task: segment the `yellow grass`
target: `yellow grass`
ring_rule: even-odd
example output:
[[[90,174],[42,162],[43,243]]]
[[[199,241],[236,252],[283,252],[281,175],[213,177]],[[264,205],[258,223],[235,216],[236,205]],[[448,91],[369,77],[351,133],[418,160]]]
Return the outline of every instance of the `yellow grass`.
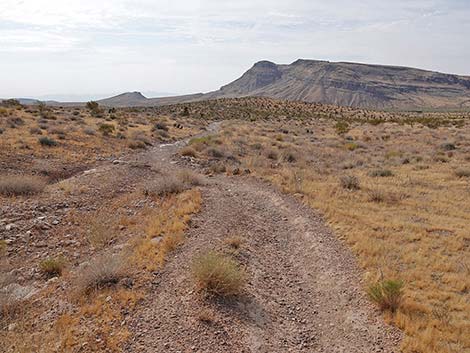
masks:
[[[225,137],[225,148],[237,149],[234,140],[243,136],[247,145],[260,142],[264,149],[274,146],[276,151],[295,148],[305,160],[294,163],[282,163],[276,167],[259,151],[251,151],[243,158],[244,164],[260,177],[268,180],[286,192],[297,194],[304,202],[321,211],[338,236],[351,246],[365,272],[366,277],[371,283],[381,272],[385,278],[402,280],[405,284],[405,301],[395,315],[388,314],[388,318],[406,333],[401,349],[408,353],[464,352],[470,349],[470,302],[468,298],[470,291],[470,184],[469,180],[456,176],[454,170],[469,164],[465,159],[465,154],[458,151],[453,155],[447,156],[449,163],[436,162],[433,158],[443,140],[455,139],[458,134],[470,138],[470,126],[464,126],[455,132],[446,128],[432,129],[397,126],[357,126],[348,133],[365,142],[367,149],[364,153],[358,148],[346,148],[330,123],[319,123],[315,135],[320,142],[313,144],[301,135],[301,128],[292,128],[290,134],[283,137],[283,142],[273,143],[278,135],[268,130],[274,127],[272,122],[245,129],[247,125],[230,124],[225,128],[232,132],[233,138]],[[359,177],[360,190],[346,190],[340,186],[339,177],[347,174]],[[393,177],[370,177],[369,172],[384,164],[393,171]],[[399,159],[405,155],[413,157],[418,153],[424,160],[402,165]],[[341,169],[340,164],[362,159],[362,166],[347,170]],[[370,195],[375,190],[383,190],[385,202],[373,202]],[[395,137],[390,141],[385,142],[375,138],[387,134]],[[299,134],[293,136],[293,130]]]
[[[191,215],[199,211],[201,203],[201,192],[195,188],[176,195],[173,195],[163,201],[160,207],[149,215],[146,232],[146,236],[138,240],[134,246],[134,253],[133,257],[136,263],[147,270],[152,271],[156,269],[163,264],[168,253],[174,250],[183,240],[184,232],[187,228]]]

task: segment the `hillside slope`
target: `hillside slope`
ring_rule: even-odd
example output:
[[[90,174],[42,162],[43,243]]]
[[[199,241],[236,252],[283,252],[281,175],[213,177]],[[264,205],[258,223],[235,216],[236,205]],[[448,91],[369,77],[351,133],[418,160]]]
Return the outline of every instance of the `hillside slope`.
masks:
[[[298,60],[290,65],[278,65],[268,61],[258,62],[238,79],[217,91],[207,94],[205,98],[237,97],[248,96],[264,96],[272,98],[326,103],[344,106],[353,106],[371,108],[387,108],[398,109],[421,108],[459,108],[470,107],[470,77],[439,73],[411,68],[350,63],[341,62],[337,63],[324,61],[306,60]]]

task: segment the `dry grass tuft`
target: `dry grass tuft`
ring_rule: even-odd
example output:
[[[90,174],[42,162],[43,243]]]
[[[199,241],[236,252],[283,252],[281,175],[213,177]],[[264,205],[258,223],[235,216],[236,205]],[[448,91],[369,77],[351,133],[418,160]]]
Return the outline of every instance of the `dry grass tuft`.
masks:
[[[65,260],[62,256],[55,258],[48,258],[40,262],[39,267],[42,273],[48,278],[56,277],[57,276],[61,276],[65,267]]]
[[[244,241],[243,237],[235,235],[236,236],[231,236],[225,239],[224,242],[227,245],[231,248],[237,250],[243,245]]]
[[[6,196],[17,196],[32,195],[40,193],[43,191],[46,185],[45,181],[42,178],[34,176],[12,176],[4,176],[0,177],[0,194]]]
[[[146,185],[144,189],[144,193],[146,196],[157,197],[166,196],[179,193],[187,189],[187,185],[181,180],[173,175],[170,175],[160,179],[154,180],[150,182]]]
[[[198,288],[205,291],[210,294],[225,296],[230,296],[240,294],[245,283],[246,277],[245,272],[241,269],[236,261],[231,258],[213,251],[209,251],[196,257],[193,262],[192,269],[194,279]]]
[[[355,176],[349,175],[344,176],[340,177],[340,184],[344,189],[351,190],[359,190],[360,188],[360,184],[359,179]]]
[[[197,314],[197,317],[198,321],[199,321],[206,324],[210,324],[214,322],[215,320],[215,316],[213,312],[211,310],[207,309],[203,308],[205,309],[201,309]]]
[[[204,179],[199,175],[192,171],[188,169],[180,170],[177,174],[178,179],[184,183],[184,184],[192,186],[199,186],[204,184]]]
[[[127,261],[124,257],[120,255],[105,254],[96,258],[82,268],[76,280],[79,293],[88,294],[107,287],[111,287],[117,284],[119,280],[126,276],[127,272],[126,265]]]
[[[455,175],[460,178],[465,178],[470,177],[470,169],[468,169],[460,168],[455,171]]]
[[[180,152],[180,153],[182,156],[196,158],[197,156],[197,152],[191,147],[187,146],[183,148],[182,148]]]

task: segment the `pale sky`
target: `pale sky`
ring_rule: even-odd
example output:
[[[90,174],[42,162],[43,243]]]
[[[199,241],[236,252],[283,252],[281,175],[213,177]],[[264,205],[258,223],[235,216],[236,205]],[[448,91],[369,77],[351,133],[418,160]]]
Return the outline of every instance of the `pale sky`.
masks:
[[[41,97],[47,95],[102,95],[133,91],[148,92],[150,96],[163,92],[180,94],[211,91],[237,78],[257,61],[266,59],[278,63],[290,63],[299,58],[372,63],[409,66],[451,73],[470,75],[470,0],[464,0],[281,0],[135,0],[0,0],[0,97]]]

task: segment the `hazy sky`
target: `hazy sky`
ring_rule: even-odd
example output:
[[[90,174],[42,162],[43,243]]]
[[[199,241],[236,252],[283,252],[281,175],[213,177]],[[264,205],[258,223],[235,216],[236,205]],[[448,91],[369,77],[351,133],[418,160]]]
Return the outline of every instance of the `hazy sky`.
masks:
[[[130,91],[188,93],[214,90],[238,77],[256,61],[266,59],[279,63],[290,63],[299,58],[402,65],[470,75],[470,0],[464,0],[281,0],[133,0],[0,0],[0,97],[39,96],[51,94],[103,94]]]

